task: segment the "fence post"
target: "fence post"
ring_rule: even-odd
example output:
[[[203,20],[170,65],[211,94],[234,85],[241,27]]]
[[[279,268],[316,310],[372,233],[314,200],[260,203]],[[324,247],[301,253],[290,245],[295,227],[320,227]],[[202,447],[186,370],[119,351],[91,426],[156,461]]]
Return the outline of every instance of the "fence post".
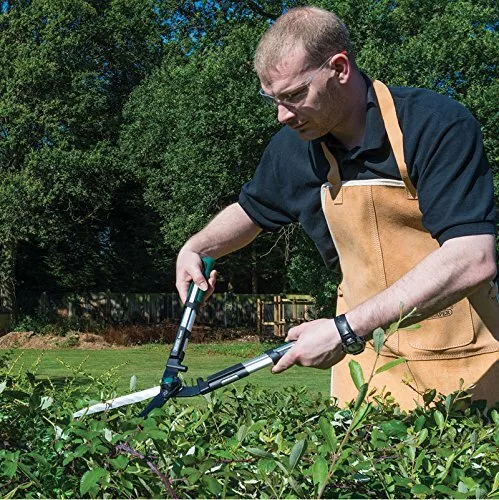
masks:
[[[280,324],[279,326],[280,320],[280,296],[274,296],[274,327],[274,336],[278,337],[280,334]]]
[[[281,296],[280,305],[281,312],[280,317],[281,317],[280,324],[280,336],[284,337],[285,336],[286,324],[286,302]]]
[[[263,327],[262,322],[264,321],[262,318],[263,315],[262,312],[263,307],[262,302],[262,298],[261,300],[259,296],[256,300],[256,329],[258,333],[258,335],[262,335]]]
[[[228,324],[227,319],[227,292],[224,292],[223,304],[224,320],[224,326],[226,329]]]

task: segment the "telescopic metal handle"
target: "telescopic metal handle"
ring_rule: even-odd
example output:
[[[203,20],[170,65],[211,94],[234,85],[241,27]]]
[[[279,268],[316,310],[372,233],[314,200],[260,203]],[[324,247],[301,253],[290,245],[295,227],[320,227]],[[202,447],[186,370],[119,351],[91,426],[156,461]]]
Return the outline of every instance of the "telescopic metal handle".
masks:
[[[245,362],[236,364],[209,376],[205,381],[199,378],[198,383],[201,394],[209,392],[234,382],[248,376],[252,373],[273,364],[275,365],[288,350],[293,346],[294,342],[290,342],[269,350],[260,355]]]
[[[184,356],[184,352],[190,335],[193,324],[196,318],[197,312],[202,302],[205,292],[198,287],[195,283],[191,283],[188,293],[180,325],[177,331],[175,339],[167,364],[167,370],[171,369],[175,371],[187,371],[187,367],[181,365]],[[204,276],[208,279],[215,263],[215,259],[207,256],[202,258]]]

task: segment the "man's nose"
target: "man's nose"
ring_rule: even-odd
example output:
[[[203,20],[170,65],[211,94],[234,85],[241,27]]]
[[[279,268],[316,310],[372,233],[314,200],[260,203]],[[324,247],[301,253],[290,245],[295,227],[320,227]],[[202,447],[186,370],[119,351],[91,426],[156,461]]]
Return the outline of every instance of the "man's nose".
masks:
[[[294,118],[295,118],[296,114],[291,110],[282,104],[278,104],[277,109],[277,117],[278,121],[282,124],[286,124],[287,123]]]

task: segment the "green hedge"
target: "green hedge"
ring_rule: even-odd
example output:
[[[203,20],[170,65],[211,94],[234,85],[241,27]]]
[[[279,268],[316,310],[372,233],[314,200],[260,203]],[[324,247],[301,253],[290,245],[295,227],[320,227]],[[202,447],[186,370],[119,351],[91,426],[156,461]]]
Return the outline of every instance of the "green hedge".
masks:
[[[92,399],[108,398],[112,393],[113,370],[96,379],[85,374],[81,366],[76,368],[74,377],[63,381],[42,380],[31,373],[12,369],[16,362],[11,353],[0,358],[0,488],[1,498],[147,497],[210,498],[220,497],[259,498],[309,498],[318,496],[339,498],[425,498],[436,497],[459,498],[499,498],[499,414],[478,403],[471,404],[465,394],[459,393],[431,401],[434,394],[426,394],[427,404],[406,415],[388,399],[359,404],[357,408],[339,408],[323,396],[312,397],[303,389],[294,388],[278,393],[251,386],[235,386],[212,394],[194,405],[173,400],[144,420],[137,418],[138,406],[73,420],[71,414]]]

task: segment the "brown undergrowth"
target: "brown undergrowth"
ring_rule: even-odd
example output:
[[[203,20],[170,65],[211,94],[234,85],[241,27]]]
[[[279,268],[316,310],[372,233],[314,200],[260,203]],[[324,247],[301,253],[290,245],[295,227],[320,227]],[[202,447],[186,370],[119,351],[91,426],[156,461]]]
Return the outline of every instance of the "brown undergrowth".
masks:
[[[64,336],[49,333],[39,334],[32,332],[11,332],[0,337],[0,349],[20,348],[25,349],[54,349],[69,348],[93,350],[98,349],[119,349],[147,344],[172,344],[179,325],[173,322],[164,322],[156,325],[113,325],[105,327],[94,333],[90,332],[70,331]],[[204,343],[234,341],[258,341],[259,338],[254,329],[246,328],[227,328],[213,327],[206,325],[194,325],[192,331],[189,342],[194,343]]]

